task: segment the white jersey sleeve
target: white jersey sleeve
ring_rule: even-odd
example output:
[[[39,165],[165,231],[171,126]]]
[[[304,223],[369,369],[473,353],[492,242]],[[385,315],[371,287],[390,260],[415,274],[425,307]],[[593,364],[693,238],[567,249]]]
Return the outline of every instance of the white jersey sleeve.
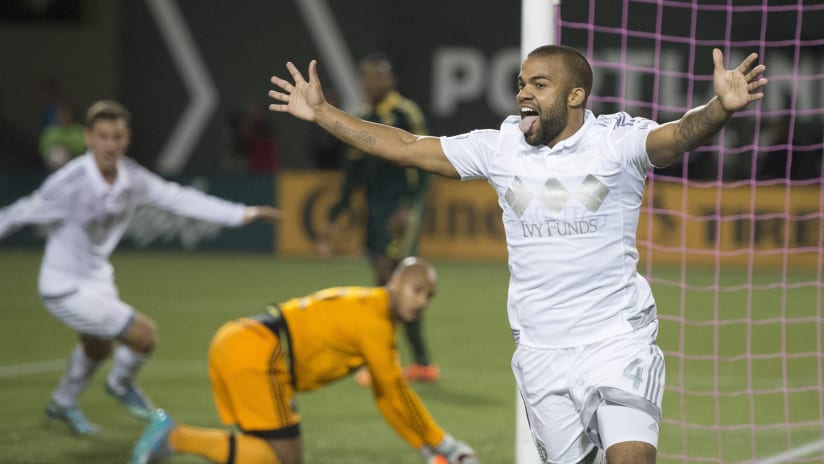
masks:
[[[498,130],[484,129],[486,130],[475,130],[465,134],[449,137],[441,137],[440,141],[444,152],[451,163],[463,180],[487,178],[491,160],[499,150],[500,137]]]
[[[595,123],[597,125],[604,125],[612,129],[609,131],[610,145],[614,147],[620,163],[628,168],[640,178],[645,178],[649,169],[654,167],[649,159],[646,149],[646,140],[650,131],[658,127],[658,123],[651,120],[639,117],[633,117],[624,112],[599,116]]]
[[[134,177],[135,194],[139,196],[139,203],[156,207],[182,216],[228,226],[236,227],[242,225],[246,208],[244,204],[228,201],[205,193],[194,188],[184,186],[164,179],[145,168],[130,160],[133,164],[130,168],[130,172]]]
[[[60,170],[49,176],[39,188],[29,195],[19,199],[7,207],[0,209],[0,239],[12,233],[20,227],[29,224],[47,225],[59,222],[65,219],[66,215],[70,210],[67,206],[74,196],[74,191],[78,185],[77,179],[82,176],[82,171],[79,166],[73,169]]]

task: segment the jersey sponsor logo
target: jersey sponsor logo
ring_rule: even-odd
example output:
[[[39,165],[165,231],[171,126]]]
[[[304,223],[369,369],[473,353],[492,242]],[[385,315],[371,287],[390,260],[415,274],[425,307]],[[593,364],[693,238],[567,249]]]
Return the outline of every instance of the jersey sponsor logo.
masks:
[[[537,192],[531,190],[529,186],[518,177],[514,178],[511,184],[504,194],[504,200],[518,217],[522,217],[527,208],[535,202],[552,214],[559,214],[568,204],[570,199],[574,199],[588,210],[594,213],[599,210],[609,193],[609,188],[593,175],[591,174],[586,176],[582,183],[577,189],[570,191],[556,178],[549,178]]]
[[[599,210],[609,193],[609,188],[591,174],[586,176],[578,188],[572,191],[566,188],[561,181],[556,178],[548,178],[537,191],[533,191],[521,178],[515,177],[504,195],[504,200],[510,207],[517,217],[521,218],[529,207],[534,203],[554,217],[541,221],[521,221],[521,231],[524,238],[545,237],[566,237],[593,234],[601,229],[606,216],[600,215],[574,217],[562,219],[558,217],[567,206],[572,199],[594,214]]]
[[[573,220],[561,220],[549,219],[539,223],[534,223],[521,221],[521,229],[525,238],[536,237],[567,237],[594,234],[600,230],[605,216],[591,216],[589,217],[584,217]]]
[[[123,223],[127,215],[126,211],[117,213],[102,215],[91,220],[85,224],[85,229],[92,243],[96,245],[100,245],[107,241],[111,236],[112,232],[118,225]]]

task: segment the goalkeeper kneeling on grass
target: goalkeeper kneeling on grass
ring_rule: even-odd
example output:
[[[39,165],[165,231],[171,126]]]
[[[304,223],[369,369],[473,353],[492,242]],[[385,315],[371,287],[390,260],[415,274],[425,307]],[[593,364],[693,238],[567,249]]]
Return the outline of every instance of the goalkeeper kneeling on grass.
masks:
[[[438,426],[414,391],[409,388],[402,375],[395,331],[395,323],[416,320],[426,308],[435,292],[437,281],[435,269],[423,259],[410,257],[400,263],[385,287],[336,287],[270,306],[261,314],[228,322],[219,329],[212,341],[208,356],[209,371],[214,399],[221,419],[225,424],[236,426],[239,432],[191,427],[175,421],[162,410],[157,410],[133,450],[131,464],[156,462],[175,453],[196,454],[218,463],[293,464],[303,462],[299,415],[295,412],[294,393],[316,389],[346,376],[364,365],[371,371],[375,401],[385,419],[405,441],[418,451],[426,462],[446,461],[451,464],[476,464],[477,460],[472,448],[448,434]]]

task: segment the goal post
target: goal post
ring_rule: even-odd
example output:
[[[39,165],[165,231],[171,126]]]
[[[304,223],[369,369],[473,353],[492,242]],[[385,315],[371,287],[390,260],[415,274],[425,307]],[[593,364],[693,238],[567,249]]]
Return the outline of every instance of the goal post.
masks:
[[[555,43],[557,34],[555,29],[556,21],[555,14],[561,0],[522,0],[521,7],[521,42],[520,47],[522,60],[532,50],[540,46]],[[531,436],[522,398],[516,389],[515,410],[516,419],[515,442],[515,464],[540,464],[541,462]]]

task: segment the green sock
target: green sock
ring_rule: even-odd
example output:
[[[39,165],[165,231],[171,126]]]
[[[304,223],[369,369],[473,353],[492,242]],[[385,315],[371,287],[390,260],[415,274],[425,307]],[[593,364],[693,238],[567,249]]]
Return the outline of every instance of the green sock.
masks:
[[[404,323],[405,332],[411,347],[415,363],[421,365],[429,365],[430,363],[428,353],[423,339],[422,328],[422,319],[417,319],[419,320]]]

